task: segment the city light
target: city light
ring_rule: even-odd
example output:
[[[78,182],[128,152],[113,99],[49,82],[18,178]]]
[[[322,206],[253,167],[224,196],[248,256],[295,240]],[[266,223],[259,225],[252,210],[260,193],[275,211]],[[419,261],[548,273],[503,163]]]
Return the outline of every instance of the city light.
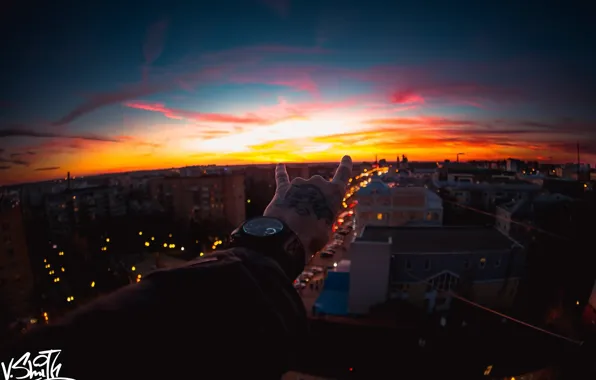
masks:
[[[59,256],[63,256],[64,254],[63,250],[62,252],[61,250],[59,253]]]
[[[134,271],[136,270],[136,267],[134,266],[132,266],[131,270]]]
[[[167,243],[164,243],[163,246],[165,248],[167,248],[168,244],[167,246]]]
[[[93,280],[90,285],[91,288],[94,288],[95,287],[95,283]]]
[[[73,296],[69,296],[68,298],[67,296],[67,302],[71,302],[74,301],[74,297]]]
[[[151,241],[154,241],[156,239],[153,237],[151,237]]]
[[[44,319],[46,322],[47,323],[49,319],[48,313],[46,312],[44,312],[43,315]]]
[[[493,366],[491,365],[490,365],[485,369],[484,374],[485,376],[489,376],[492,370]]]
[[[334,262],[333,266],[336,267],[338,266],[337,262]]]
[[[204,256],[204,253],[202,252],[201,251],[199,256],[202,256],[200,257]]]
[[[184,251],[186,249],[183,247],[181,247],[181,251]]]
[[[47,261],[47,259],[44,259],[43,262],[46,263]]]
[[[169,248],[175,248],[175,244],[169,244]]]
[[[251,203],[251,200],[249,199],[248,198],[246,202],[249,204]]]
[[[143,235],[143,232],[141,231],[139,231],[138,235],[141,236]]]
[[[109,244],[110,240],[109,238],[108,238],[106,238],[106,242],[108,242]]]
[[[172,234],[170,232],[169,237],[172,238]]]
[[[65,272],[65,268],[63,267],[61,267],[61,271],[64,272]]]
[[[150,246],[150,243],[148,242],[146,242],[144,243],[146,247]]]
[[[101,248],[101,251],[107,251],[107,247],[105,246]]]
[[[55,277],[57,278],[54,278],[54,281],[55,283],[60,282],[60,278],[59,277]]]

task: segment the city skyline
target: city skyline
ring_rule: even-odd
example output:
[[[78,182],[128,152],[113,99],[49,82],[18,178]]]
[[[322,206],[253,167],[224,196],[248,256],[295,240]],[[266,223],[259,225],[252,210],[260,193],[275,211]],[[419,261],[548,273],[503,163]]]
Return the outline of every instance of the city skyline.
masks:
[[[244,1],[228,4],[165,6],[150,1],[141,9],[133,5],[99,6],[91,12],[76,4],[65,10],[41,6],[26,14],[17,4],[8,9],[6,25],[17,38],[6,43],[13,60],[5,72],[8,91],[0,96],[0,174],[9,184],[58,178],[67,171],[80,175],[209,164],[250,164],[280,162],[332,162],[349,153],[355,161],[371,161],[375,154],[392,162],[401,153],[416,161],[455,160],[457,153],[465,152],[465,160],[517,158],[547,162],[576,162],[576,142],[580,141],[582,162],[596,162],[596,114],[591,105],[596,97],[594,79],[589,74],[595,53],[588,52],[589,30],[579,30],[576,10],[543,8],[539,20],[529,5],[489,9],[469,5],[461,12],[440,8],[407,7],[373,0],[366,9],[347,2],[303,3],[289,0]],[[562,27],[552,28],[553,19]]]

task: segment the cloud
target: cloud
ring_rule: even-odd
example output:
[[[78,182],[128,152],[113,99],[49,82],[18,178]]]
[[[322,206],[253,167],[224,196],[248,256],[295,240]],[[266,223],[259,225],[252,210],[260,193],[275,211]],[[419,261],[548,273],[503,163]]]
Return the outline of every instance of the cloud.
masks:
[[[7,170],[11,168],[11,166],[4,165],[0,165],[0,170]]]
[[[167,20],[161,20],[150,25],[148,29],[145,42],[143,45],[143,53],[145,61],[143,69],[143,79],[145,82],[148,78],[150,67],[161,55],[164,48],[169,21]]]
[[[35,131],[30,129],[20,128],[4,128],[0,130],[0,138],[13,137],[23,137],[46,138],[53,138],[76,139],[95,141],[112,142],[119,142],[118,140],[107,137],[100,136],[89,134],[70,134],[53,132],[41,131]]]
[[[10,156],[12,158],[14,158],[26,155],[31,156],[36,155],[36,152],[30,151],[25,151],[27,152],[23,152],[11,153]]]
[[[271,54],[297,54],[301,55],[326,52],[320,48],[308,48],[277,45],[263,45],[250,47],[226,50],[203,55],[197,59],[190,58],[177,64],[158,70],[154,68],[152,72],[153,76],[139,83],[126,84],[117,90],[90,95],[87,99],[52,124],[56,126],[62,126],[70,124],[75,120],[100,108],[129,101],[147,96],[163,93],[179,88],[186,89],[191,89],[198,85],[212,82],[219,79],[227,78],[241,65],[260,60]],[[149,59],[155,55],[148,55]]]
[[[45,167],[35,168],[34,171],[51,171],[60,169],[60,167],[59,166],[56,166],[52,167]]]
[[[253,115],[238,116],[226,114],[208,113],[204,113],[173,108],[167,108],[164,104],[158,103],[134,102],[129,102],[124,104],[126,107],[161,113],[166,117],[172,119],[180,120],[184,119],[199,122],[230,123],[245,124],[266,124],[271,122],[268,121]]]

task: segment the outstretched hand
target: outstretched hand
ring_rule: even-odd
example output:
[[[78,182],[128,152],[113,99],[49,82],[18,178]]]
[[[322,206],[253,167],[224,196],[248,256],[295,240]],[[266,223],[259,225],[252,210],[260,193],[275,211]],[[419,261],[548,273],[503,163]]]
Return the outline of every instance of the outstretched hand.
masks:
[[[276,193],[264,212],[264,216],[274,217],[283,220],[299,237],[309,257],[327,244],[334,221],[340,209],[349,179],[352,173],[352,157],[345,155],[342,160],[331,182],[316,174],[309,179],[297,178],[290,180],[284,164],[277,165],[275,173],[276,183]]]

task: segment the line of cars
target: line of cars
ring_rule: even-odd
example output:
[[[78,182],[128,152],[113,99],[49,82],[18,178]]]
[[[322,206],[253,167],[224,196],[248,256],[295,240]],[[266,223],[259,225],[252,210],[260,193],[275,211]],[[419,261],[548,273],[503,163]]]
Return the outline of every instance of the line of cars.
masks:
[[[317,275],[321,273],[323,273],[324,269],[322,267],[318,266],[313,266],[302,272],[299,276],[294,282],[294,286],[296,289],[300,289],[305,288],[308,283]]]
[[[353,211],[349,210],[344,212],[338,217],[337,222],[333,229],[334,231],[333,240],[320,253],[321,258],[330,258],[334,256],[339,249],[345,249],[345,240],[348,235],[354,230]]]

